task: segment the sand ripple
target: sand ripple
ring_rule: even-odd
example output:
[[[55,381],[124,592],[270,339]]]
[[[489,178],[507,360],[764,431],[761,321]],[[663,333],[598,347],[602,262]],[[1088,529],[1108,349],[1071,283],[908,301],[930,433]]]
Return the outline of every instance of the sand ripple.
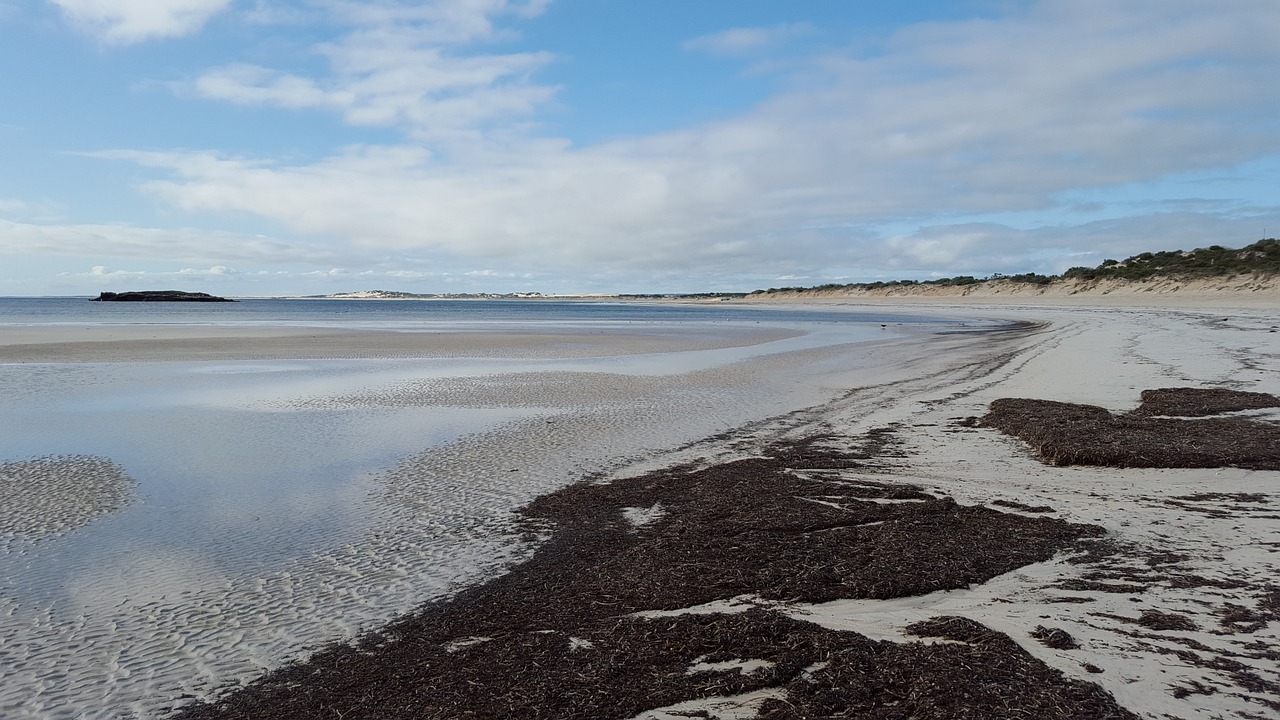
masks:
[[[83,526],[102,516],[115,512],[129,503],[136,483],[119,465],[106,458],[82,455],[42,457],[24,461],[0,463],[0,538],[32,539],[61,534]]]

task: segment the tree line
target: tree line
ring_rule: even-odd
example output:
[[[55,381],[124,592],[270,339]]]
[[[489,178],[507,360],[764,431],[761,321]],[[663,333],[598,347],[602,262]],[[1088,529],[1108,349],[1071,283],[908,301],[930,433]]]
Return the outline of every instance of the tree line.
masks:
[[[755,291],[751,294],[790,292],[810,292],[852,290],[874,290],[888,288],[916,286],[934,286],[945,287],[974,285],[993,281],[1044,285],[1066,280],[1092,280],[1107,279],[1146,280],[1156,278],[1190,279],[1245,274],[1280,274],[1280,240],[1271,238],[1261,240],[1239,249],[1232,249],[1217,245],[1186,251],[1179,250],[1141,253],[1123,260],[1106,259],[1096,267],[1072,267],[1060,275],[1045,275],[1034,273],[1007,275],[996,273],[983,278],[965,275],[924,281],[912,280],[879,281],[867,283],[830,284],[808,287],[786,287]]]

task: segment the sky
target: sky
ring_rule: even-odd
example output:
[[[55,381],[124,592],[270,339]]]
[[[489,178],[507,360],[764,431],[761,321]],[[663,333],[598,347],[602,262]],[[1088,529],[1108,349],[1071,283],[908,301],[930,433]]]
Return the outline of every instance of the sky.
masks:
[[[0,0],[0,296],[94,295],[103,290],[182,289],[234,296],[307,295],[379,289],[421,293],[729,292],[788,286],[1034,272],[1049,274],[1149,251],[1244,245],[1280,231],[1280,0],[417,0]]]

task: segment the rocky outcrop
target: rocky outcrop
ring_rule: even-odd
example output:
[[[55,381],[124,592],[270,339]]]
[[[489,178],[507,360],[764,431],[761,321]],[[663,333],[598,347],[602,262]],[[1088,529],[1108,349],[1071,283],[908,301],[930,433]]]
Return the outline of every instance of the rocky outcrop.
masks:
[[[112,292],[102,292],[99,297],[92,299],[96,301],[139,302],[237,302],[231,299],[215,296],[200,292],[191,292],[172,290],[162,290],[160,291],[134,291],[118,293]]]

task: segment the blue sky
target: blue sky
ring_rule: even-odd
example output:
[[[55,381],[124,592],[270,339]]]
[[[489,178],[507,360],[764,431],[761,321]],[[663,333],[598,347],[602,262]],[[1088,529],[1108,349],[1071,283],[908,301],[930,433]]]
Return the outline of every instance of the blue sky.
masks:
[[[243,296],[386,289],[416,292],[698,292],[890,279],[1060,271],[1153,250],[1244,244],[1280,232],[1280,8],[1274,0],[987,0],[869,2],[860,0],[418,0],[0,0],[0,295],[91,295],[103,290],[174,288]]]

